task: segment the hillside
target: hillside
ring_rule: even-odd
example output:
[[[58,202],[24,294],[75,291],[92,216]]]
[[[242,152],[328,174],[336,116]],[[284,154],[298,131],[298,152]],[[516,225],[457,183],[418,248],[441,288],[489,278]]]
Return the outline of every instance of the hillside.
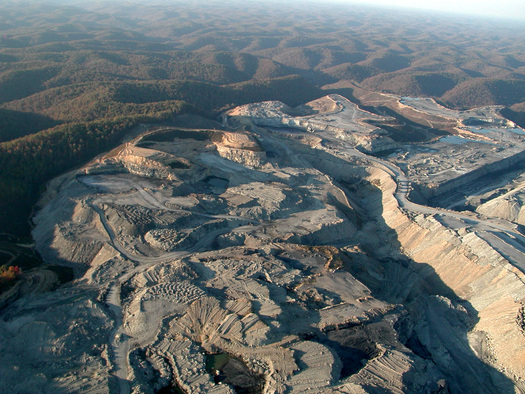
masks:
[[[190,111],[213,118],[222,110],[248,102],[279,100],[293,106],[321,96],[321,89],[351,95],[356,88],[408,96],[433,97],[447,105],[459,108],[496,104],[509,106],[510,116],[519,120],[525,116],[521,107],[512,105],[524,102],[525,43],[515,38],[525,36],[524,27],[510,23],[503,24],[488,20],[481,26],[473,20],[395,11],[386,13],[378,9],[346,5],[310,4],[306,7],[300,4],[254,3],[247,9],[239,3],[206,2],[206,7],[192,4],[162,5],[157,6],[70,1],[66,6],[44,1],[30,4],[8,1],[2,7],[0,18],[0,150],[3,163],[16,163],[14,151],[26,151],[29,139],[22,137],[42,132],[51,142],[53,134],[72,123],[89,127],[87,122],[110,124],[117,118],[132,126],[140,119],[171,121],[171,116]],[[10,197],[1,201],[3,226],[12,222],[7,212],[22,212],[25,219],[30,212],[11,209],[13,202],[31,207],[44,181],[80,162],[75,160],[63,163],[45,176],[31,176],[32,202],[26,201],[27,191],[17,195],[18,181],[7,188]],[[113,146],[110,142],[77,155],[84,160]],[[41,173],[31,165],[39,165],[39,160],[30,160],[23,166],[31,173]],[[10,174],[7,166],[2,173]]]
[[[0,391],[12,393],[272,393],[525,393],[525,27],[515,22],[385,9],[316,0],[247,2],[214,0],[137,2],[129,0],[3,0],[0,6],[0,333]]]

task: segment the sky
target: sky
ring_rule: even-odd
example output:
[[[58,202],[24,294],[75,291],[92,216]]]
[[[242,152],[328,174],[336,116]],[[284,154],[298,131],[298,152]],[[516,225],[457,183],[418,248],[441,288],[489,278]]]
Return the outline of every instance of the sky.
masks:
[[[464,14],[487,17],[495,19],[513,19],[525,22],[525,0],[305,0],[320,3],[341,3],[384,6],[391,8],[400,8],[418,10],[426,10],[443,12],[447,13]],[[141,3],[141,0],[91,0],[92,3],[110,3],[122,1],[129,2]],[[146,3],[152,4],[161,3],[173,3],[186,0],[151,0]],[[60,2],[83,4],[85,0],[54,0]],[[280,0],[284,2],[294,2],[297,0]],[[248,4],[253,0],[248,0],[244,3]],[[207,0],[201,0],[201,3],[206,3]]]
[[[335,1],[350,3],[358,3],[372,5],[377,5],[415,9],[420,9],[456,13],[483,16],[495,18],[518,19],[525,21],[525,0],[337,0]]]

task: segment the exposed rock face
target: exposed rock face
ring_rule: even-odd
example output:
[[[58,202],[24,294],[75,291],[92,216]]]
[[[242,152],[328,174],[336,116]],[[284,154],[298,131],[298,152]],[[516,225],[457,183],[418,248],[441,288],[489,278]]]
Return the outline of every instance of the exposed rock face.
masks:
[[[141,176],[152,178],[175,180],[175,176],[168,166],[162,163],[176,158],[168,154],[137,147],[133,147],[132,149],[128,148],[121,151],[118,157],[118,159],[130,173]]]
[[[220,156],[238,163],[246,165],[252,167],[258,167],[262,165],[266,162],[266,156],[264,152],[256,152],[248,150],[231,148],[222,146],[217,146],[217,151]]]
[[[85,195],[81,189],[73,187],[67,193],[59,193],[50,204],[44,207],[34,219],[36,227],[33,236],[37,244],[41,245],[40,252],[43,258],[49,261],[55,261],[61,264],[70,266],[75,269],[77,274],[83,273],[89,266],[96,255],[105,243],[96,230],[100,224],[97,221],[97,215],[82,200]],[[47,215],[63,215],[69,217],[69,221],[47,221]],[[77,233],[82,225],[92,229],[79,238]],[[71,176],[65,176],[66,182],[71,182]]]
[[[481,177],[493,174],[510,169],[524,162],[525,158],[525,152],[520,152],[508,157],[502,157],[502,159],[481,166],[472,171],[460,171],[465,173],[443,183],[431,184],[429,188],[424,188],[420,191],[425,194],[427,198],[431,198],[453,192],[456,189],[461,186],[469,183],[473,183]]]
[[[497,193],[494,198],[489,197],[488,200],[477,207],[476,211],[487,216],[492,216],[504,219],[523,225],[525,225],[525,192],[523,183],[520,183],[513,188],[507,191],[502,191],[503,194],[498,196]]]
[[[468,189],[475,189],[477,184],[483,184],[483,177],[501,177],[503,172],[522,167],[521,163],[525,160],[525,131],[501,115],[501,106],[482,107],[464,111],[451,110],[440,105],[433,99],[409,98],[397,98],[397,111],[422,124],[439,125],[451,135],[437,136],[424,144],[405,144],[390,160],[402,168],[413,184],[418,184],[417,191],[427,199],[431,199],[441,206],[449,206],[469,194]]]
[[[518,323],[523,312],[523,300],[525,296],[524,275],[474,232],[463,231],[458,233],[445,227],[432,216],[420,215],[410,218],[397,206],[397,202],[393,195],[396,185],[385,173],[376,173],[372,176],[381,181],[383,193],[382,202],[384,209],[383,217],[386,225],[394,230],[401,245],[407,255],[417,262],[428,264],[442,282],[452,290],[456,295],[469,302],[477,317],[470,317],[473,328],[469,335],[469,344],[479,358],[496,366],[521,380],[525,379],[525,338],[522,327]],[[447,350],[455,357],[460,350],[452,347]],[[462,314],[468,316],[466,309]]]
[[[234,392],[295,393],[436,392],[525,392],[524,279],[518,245],[512,250],[505,237],[521,240],[511,227],[479,218],[417,205],[406,200],[406,182],[399,170],[386,160],[364,154],[345,141],[338,129],[318,129],[313,134],[281,129],[267,130],[248,121],[244,107],[228,112],[230,124],[239,124],[237,131],[163,130],[128,144],[117,153],[64,178],[35,219],[34,239],[45,259],[74,267],[77,280],[49,294],[23,297],[3,310],[0,330],[6,339],[0,348],[2,384],[13,392],[41,391],[154,392],[174,385],[187,393]],[[333,96],[294,110],[277,103],[261,103],[261,118],[293,113],[329,116],[347,102]],[[353,119],[373,117],[357,110]]]
[[[221,141],[215,143],[219,155],[225,158],[244,165],[252,167],[258,167],[266,163],[266,152],[263,151],[257,141],[251,136],[245,133],[235,133],[223,132]]]
[[[366,152],[375,153],[394,149],[399,146],[386,135],[386,131],[373,126],[369,122],[387,118],[364,111],[342,96],[333,94],[305,105],[316,115],[301,115],[300,111],[294,110],[279,101],[271,101],[240,106],[225,113],[222,118],[227,122],[234,118],[236,122],[246,119],[258,126],[265,127],[290,128],[313,132],[332,132],[339,138]],[[323,112],[319,114],[317,108],[322,108]]]

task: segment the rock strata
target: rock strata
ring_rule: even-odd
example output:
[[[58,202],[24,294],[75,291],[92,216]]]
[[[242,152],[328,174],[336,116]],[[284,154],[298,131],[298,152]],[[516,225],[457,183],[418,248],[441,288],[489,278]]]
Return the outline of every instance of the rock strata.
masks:
[[[73,267],[76,280],[53,291],[35,286],[1,310],[0,330],[5,339],[0,347],[2,385],[9,392],[50,392],[73,391],[154,393],[162,389],[196,393],[262,392],[266,393],[465,392],[525,392],[524,267],[520,264],[521,236],[510,223],[416,204],[407,199],[410,179],[389,159],[368,155],[362,144],[344,135],[354,135],[389,146],[390,138],[364,120],[390,120],[359,109],[341,96],[332,95],[295,109],[274,102],[238,107],[223,116],[227,130],[155,129],[51,185],[43,207],[36,216],[33,235],[39,250],[47,262]],[[306,129],[318,122],[332,125],[304,131],[282,127],[298,117]]]

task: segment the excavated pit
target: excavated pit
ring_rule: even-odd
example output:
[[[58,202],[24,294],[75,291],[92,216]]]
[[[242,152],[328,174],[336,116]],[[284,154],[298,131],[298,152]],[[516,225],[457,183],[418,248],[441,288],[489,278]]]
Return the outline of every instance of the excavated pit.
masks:
[[[75,272],[76,280],[52,292],[24,296],[3,310],[0,329],[3,335],[0,369],[5,385],[11,392],[44,391],[76,391],[221,393],[420,392],[525,392],[523,309],[525,296],[524,275],[509,256],[519,256],[519,235],[508,224],[415,204],[406,198],[412,179],[399,168],[413,164],[410,155],[380,157],[362,152],[385,152],[397,143],[364,120],[393,121],[360,109],[341,96],[331,95],[295,111],[274,102],[246,105],[224,114],[225,130],[170,129],[151,132],[65,178],[35,219],[34,237],[44,258],[65,263]],[[438,154],[438,145],[430,145],[413,156]],[[425,105],[437,112],[435,104],[425,101],[412,105]],[[494,240],[496,229],[505,236]]]
[[[206,369],[213,377],[215,384],[227,384],[231,386],[236,394],[259,394],[263,392],[265,380],[263,375],[254,374],[243,361],[226,353],[219,353],[217,354],[206,354]]]

